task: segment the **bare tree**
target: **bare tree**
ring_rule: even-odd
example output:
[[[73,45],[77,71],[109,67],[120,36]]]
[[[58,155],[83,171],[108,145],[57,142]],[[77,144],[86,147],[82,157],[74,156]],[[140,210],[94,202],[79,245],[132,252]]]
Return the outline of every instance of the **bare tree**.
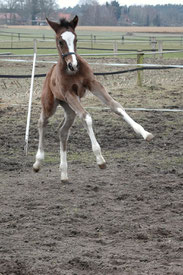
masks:
[[[98,1],[96,0],[79,0],[78,4],[79,6],[86,5],[93,5],[98,4]]]
[[[58,6],[55,0],[39,0],[40,5],[41,19],[45,19],[47,16],[51,16],[50,15],[54,10],[58,9]]]
[[[16,8],[20,6],[21,1],[13,0],[3,0],[5,1],[1,0],[0,5],[1,3],[1,8],[5,8],[11,11],[15,10]]]
[[[32,20],[33,24],[37,24],[36,19],[37,21],[37,16],[38,18],[43,20],[48,16],[55,10],[59,8],[56,2],[58,0],[4,0],[0,0],[1,11],[2,9],[4,13],[5,12],[12,14],[12,20],[15,16],[15,12],[21,16],[22,20],[23,21]],[[12,22],[14,21],[10,20],[10,24],[14,23]]]

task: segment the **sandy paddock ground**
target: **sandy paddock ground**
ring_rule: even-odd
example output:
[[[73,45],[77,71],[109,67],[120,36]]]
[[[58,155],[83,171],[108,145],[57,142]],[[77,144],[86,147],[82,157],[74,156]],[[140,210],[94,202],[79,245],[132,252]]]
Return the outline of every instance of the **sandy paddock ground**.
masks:
[[[183,113],[137,112],[128,112],[132,117],[155,135],[154,141],[147,143],[133,133],[127,124],[120,118],[108,110],[88,109],[93,118],[95,132],[107,162],[107,170],[99,170],[92,153],[89,138],[79,119],[77,119],[71,131],[68,149],[70,184],[60,184],[59,165],[59,150],[58,127],[63,117],[63,113],[60,108],[54,117],[50,121],[46,135],[46,159],[41,171],[37,174],[33,173],[32,168],[38,140],[37,127],[37,121],[40,111],[40,95],[43,79],[35,79],[33,106],[30,133],[29,156],[25,157],[23,150],[26,118],[30,79],[2,79],[0,83],[1,100],[0,111],[1,122],[0,133],[0,182],[0,199],[1,203],[0,224],[0,274],[41,275],[52,274],[56,275],[123,274],[174,274],[179,275],[183,274],[183,264],[182,260],[183,244],[182,196],[183,192]],[[126,107],[173,108],[183,109],[183,92],[182,72],[179,68],[174,70],[154,71],[145,71],[142,89],[136,86],[137,76],[133,73],[115,76],[99,77],[100,81],[104,84],[113,97]],[[28,64],[10,63],[1,63],[0,66],[4,73],[30,73],[32,67]],[[103,105],[91,95],[87,95],[83,102],[84,106],[96,106],[101,108]],[[46,72],[50,66],[46,64],[37,64],[36,73]],[[183,60],[155,60],[155,64],[160,62],[180,64]],[[94,71],[104,71],[105,67],[95,67]],[[117,63],[121,60],[110,60]],[[101,63],[107,61],[101,58]],[[111,68],[115,70],[120,68]]]

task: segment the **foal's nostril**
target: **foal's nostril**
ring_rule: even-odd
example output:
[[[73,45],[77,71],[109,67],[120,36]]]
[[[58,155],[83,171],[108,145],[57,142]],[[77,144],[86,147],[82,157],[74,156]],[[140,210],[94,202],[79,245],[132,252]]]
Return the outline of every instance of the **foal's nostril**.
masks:
[[[70,64],[69,62],[68,66],[71,71],[74,71],[74,69],[71,62]]]

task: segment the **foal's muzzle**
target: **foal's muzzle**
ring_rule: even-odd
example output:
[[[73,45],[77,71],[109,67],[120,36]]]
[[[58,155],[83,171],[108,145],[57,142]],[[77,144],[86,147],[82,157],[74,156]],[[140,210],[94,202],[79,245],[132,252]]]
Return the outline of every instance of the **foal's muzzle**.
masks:
[[[69,53],[62,54],[63,59],[66,59],[64,58],[70,55],[75,55],[75,56],[74,60],[75,59],[72,63],[69,59],[69,61],[66,61],[67,65],[69,71],[74,72],[78,71],[78,64],[75,52],[67,52]]]
[[[68,65],[68,67],[71,71],[75,71],[75,69],[72,64],[71,61]]]

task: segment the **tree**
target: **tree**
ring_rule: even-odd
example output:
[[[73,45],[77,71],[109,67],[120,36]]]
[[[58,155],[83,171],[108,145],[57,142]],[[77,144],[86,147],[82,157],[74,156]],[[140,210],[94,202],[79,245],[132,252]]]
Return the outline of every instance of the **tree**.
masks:
[[[119,3],[117,1],[113,1],[112,0],[111,5],[113,8],[114,14],[117,20],[119,20],[119,19],[121,15],[121,9]]]
[[[150,24],[150,20],[149,13],[146,18],[146,26],[149,26]]]
[[[79,6],[86,5],[91,5],[98,4],[98,1],[96,0],[79,0],[78,4]]]
[[[45,19],[46,17],[50,16],[51,13],[58,8],[58,6],[55,0],[39,0],[39,4],[41,16],[41,19]]]
[[[13,21],[16,21],[15,14],[16,13],[20,15],[23,21],[32,20],[32,24],[37,24],[36,20],[39,15],[39,19],[45,20],[46,16],[49,16],[52,12],[58,8],[58,5],[56,4],[56,0],[6,0],[2,2],[0,2],[1,4],[1,9],[5,12],[11,13],[14,20],[9,23],[13,23]]]
[[[15,13],[18,14],[19,14],[19,13],[21,6],[21,0],[20,1],[14,0],[4,0],[6,1],[2,1],[0,2],[1,8],[1,10],[5,13],[9,13],[9,15],[10,16],[6,17],[6,24],[15,24],[16,22],[17,15],[16,17]]]
[[[37,24],[35,20],[36,20],[36,16],[40,11],[39,4],[37,0],[32,0],[31,11],[31,15],[32,25],[36,25]]]
[[[160,23],[160,18],[158,14],[157,14],[153,20],[153,25],[158,26],[162,25]]]

